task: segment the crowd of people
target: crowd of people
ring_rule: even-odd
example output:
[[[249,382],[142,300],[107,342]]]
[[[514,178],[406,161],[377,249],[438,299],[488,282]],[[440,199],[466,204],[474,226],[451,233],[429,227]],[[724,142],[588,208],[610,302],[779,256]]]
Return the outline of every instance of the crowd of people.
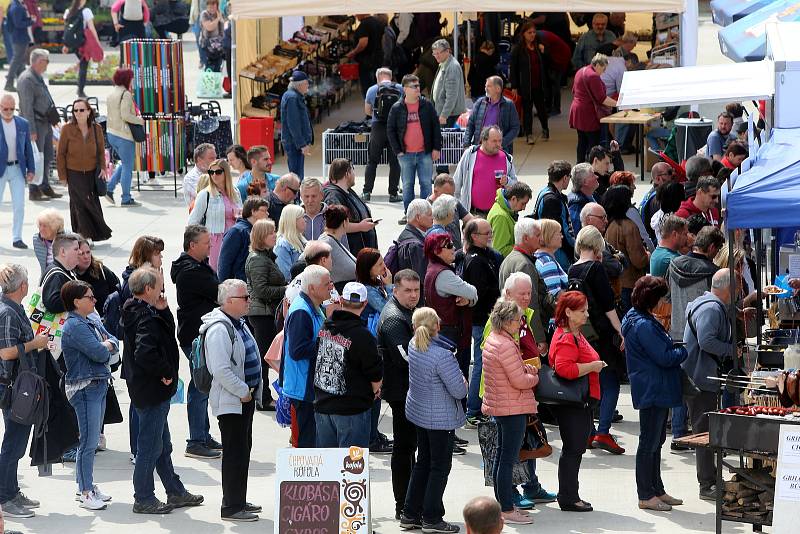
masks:
[[[431,100],[421,95],[421,76],[407,74],[395,85],[392,70],[372,69],[361,79],[366,110],[379,134],[371,137],[370,162],[361,195],[356,192],[357,173],[349,159],[334,159],[324,180],[305,176],[304,160],[314,136],[303,97],[310,84],[305,72],[295,71],[281,105],[288,174],[272,174],[272,155],[266,146],[230,146],[222,158],[210,143],[197,146],[181,188],[187,211],[180,255],[170,264],[169,277],[178,294],[175,313],[166,299],[163,251],[173,236],[140,236],[133,245],[126,269],[118,276],[92,256],[92,243],[111,237],[98,199],[114,202],[115,185],[122,184],[122,206],[139,205],[130,195],[132,153],[129,123],[137,119],[130,95],[130,71],[118,70],[107,136],[123,158],[103,196],[95,188],[96,168],[105,168],[102,132],[86,99],[75,100],[72,120],[62,128],[55,161],[59,177],[69,185],[71,232],[55,209],[39,213],[34,241],[42,311],[66,318],[58,344],[33,330],[21,303],[31,294],[27,269],[11,261],[0,266],[0,358],[8,381],[31,367],[49,384],[51,415],[59,421],[33,440],[48,442],[39,464],[74,460],[79,506],[102,511],[112,498],[93,482],[94,452],[104,446],[103,426],[114,423],[106,411],[115,390],[112,374],[119,366],[131,401],[128,419],[135,514],[163,514],[205,501],[185,488],[172,463],[173,443],[167,416],[177,388],[181,353],[193,363],[188,387],[186,457],[222,461],[221,519],[255,522],[262,507],[246,500],[255,411],[273,411],[287,417],[292,447],[364,447],[377,454],[390,454],[395,517],[402,529],[453,534],[460,528],[446,520],[442,501],[454,456],[467,453],[459,429],[477,429],[495,441],[484,461],[496,500],[473,500],[463,511],[468,532],[495,534],[506,524],[532,524],[535,504],[553,502],[564,512],[591,512],[595,507],[580,496],[581,457],[592,448],[619,455],[626,452],[612,433],[622,383],[629,382],[640,425],[635,472],[639,508],[664,512],[684,502],[668,494],[659,468],[670,412],[672,438],[709,430],[705,413],[717,408],[719,364],[736,358],[738,340],[730,336],[728,306],[734,302],[742,319],[755,303],[753,273],[743,235],[736,235],[732,272],[719,209],[721,178],[746,157],[746,146],[732,139],[733,117],[722,112],[704,155],[688,158],[684,184],[666,162],[651,167],[652,189],[634,206],[635,175],[621,169],[619,144],[603,138],[596,106],[615,106],[600,77],[612,58],[630,54],[630,35],[608,56],[597,51],[614,40],[607,15],[597,14],[571,56],[580,82],[570,112],[570,125],[578,131],[577,161],[555,160],[547,166],[547,185],[535,192],[517,173],[512,156],[514,138],[531,135],[534,107],[545,139],[563,71],[546,72],[535,18],[523,24],[513,57],[511,86],[526,104],[521,121],[500,76],[490,75],[469,119],[463,154],[452,175],[440,166],[441,128],[452,126],[464,109],[464,76],[447,40],[437,39],[429,46],[439,67],[430,86]],[[2,150],[9,154],[2,180],[32,179],[31,141],[47,143],[46,84],[47,53],[32,52],[30,68],[17,81],[22,118],[14,116],[14,97],[0,99]],[[7,419],[0,456],[0,504],[7,517],[32,517],[40,503],[21,492],[16,474],[34,424]],[[390,166],[389,202],[403,202],[402,227],[389,247],[380,248],[370,205],[377,156],[387,145],[397,161]],[[534,427],[543,446],[544,423],[557,425],[561,441],[557,488],[545,489],[536,476],[536,458],[519,459]],[[695,452],[699,498],[715,499],[716,466],[710,452]],[[586,382],[586,394],[571,404],[558,404],[538,393],[552,383]],[[209,0],[200,18],[204,34],[221,24],[216,0]],[[12,239],[23,249],[21,200],[17,182]],[[384,400],[391,407],[393,440],[378,430]],[[56,195],[45,180],[30,189],[31,201]],[[692,379],[700,392],[684,396],[683,374]],[[154,472],[163,481],[165,500],[155,496]]]

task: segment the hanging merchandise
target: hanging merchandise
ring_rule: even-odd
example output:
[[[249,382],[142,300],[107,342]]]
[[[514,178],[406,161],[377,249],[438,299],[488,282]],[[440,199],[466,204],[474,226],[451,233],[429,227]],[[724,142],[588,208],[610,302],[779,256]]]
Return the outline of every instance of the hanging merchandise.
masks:
[[[122,67],[132,68],[134,75],[131,89],[135,102],[142,114],[155,113],[182,113],[185,109],[185,95],[182,45],[180,41],[149,39],[151,40],[131,40],[121,43]]]
[[[147,139],[143,143],[136,143],[136,158],[135,171],[151,171],[156,172],[175,171],[184,167],[186,156],[184,139],[186,135],[185,120],[180,117],[170,117],[166,118],[144,118]]]

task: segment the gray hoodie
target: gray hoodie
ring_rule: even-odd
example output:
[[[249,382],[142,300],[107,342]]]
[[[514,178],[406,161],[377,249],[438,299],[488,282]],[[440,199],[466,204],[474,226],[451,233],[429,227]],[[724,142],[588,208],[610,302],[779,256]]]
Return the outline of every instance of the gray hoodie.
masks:
[[[706,293],[689,303],[686,315],[692,310],[692,320],[698,336],[696,338],[687,321],[683,338],[688,352],[688,358],[682,363],[682,367],[701,391],[716,392],[720,389],[718,382],[707,379],[719,375],[717,361],[731,360],[734,349],[732,339],[728,309],[720,299],[710,292]]]
[[[692,252],[686,255],[673,259],[668,269],[665,277],[668,283],[670,292],[670,298],[672,305],[670,334],[673,340],[679,341],[683,339],[686,323],[687,305],[691,302],[710,290],[712,277],[719,268],[704,255]]]

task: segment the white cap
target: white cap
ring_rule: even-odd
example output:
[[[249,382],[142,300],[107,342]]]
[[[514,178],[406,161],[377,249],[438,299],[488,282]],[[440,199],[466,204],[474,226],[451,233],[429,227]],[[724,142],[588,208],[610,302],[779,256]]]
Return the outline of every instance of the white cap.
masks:
[[[356,282],[348,282],[344,287],[342,293],[341,298],[349,302],[358,304],[367,302],[367,290],[363,284]]]

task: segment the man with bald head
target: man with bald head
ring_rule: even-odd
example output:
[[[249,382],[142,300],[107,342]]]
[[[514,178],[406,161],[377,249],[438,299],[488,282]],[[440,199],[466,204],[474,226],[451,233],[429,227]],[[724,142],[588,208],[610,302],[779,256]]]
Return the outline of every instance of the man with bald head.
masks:
[[[35,172],[34,156],[30,136],[30,126],[27,120],[15,115],[16,102],[13,96],[5,93],[0,100],[0,116],[2,124],[0,143],[0,203],[1,205],[7,184],[10,190],[13,214],[12,231],[12,244],[14,248],[27,250],[28,246],[22,241],[22,229],[24,218],[25,185],[33,181]]]
[[[504,523],[499,503],[494,499],[484,496],[476,497],[467,502],[463,510],[463,515],[467,534],[500,534],[503,529]]]
[[[300,178],[294,173],[290,172],[282,176],[276,181],[275,188],[269,195],[269,206],[268,210],[269,218],[274,221],[277,227],[283,209],[286,205],[294,203],[300,190]]]
[[[612,284],[618,283],[624,267],[627,266],[628,261],[625,255],[606,242],[603,251],[602,263],[608,277]],[[608,224],[608,219],[605,209],[598,203],[590,202],[584,206],[580,213],[581,227],[593,226],[599,230],[602,235],[604,235]]]
[[[674,173],[671,167],[666,162],[659,162],[654,164],[651,170],[651,177],[652,187],[644,196],[640,204],[639,211],[641,215],[647,231],[653,241],[657,242],[655,231],[650,224],[652,217],[660,208],[660,203],[657,199],[657,190],[664,184],[674,181]]]

